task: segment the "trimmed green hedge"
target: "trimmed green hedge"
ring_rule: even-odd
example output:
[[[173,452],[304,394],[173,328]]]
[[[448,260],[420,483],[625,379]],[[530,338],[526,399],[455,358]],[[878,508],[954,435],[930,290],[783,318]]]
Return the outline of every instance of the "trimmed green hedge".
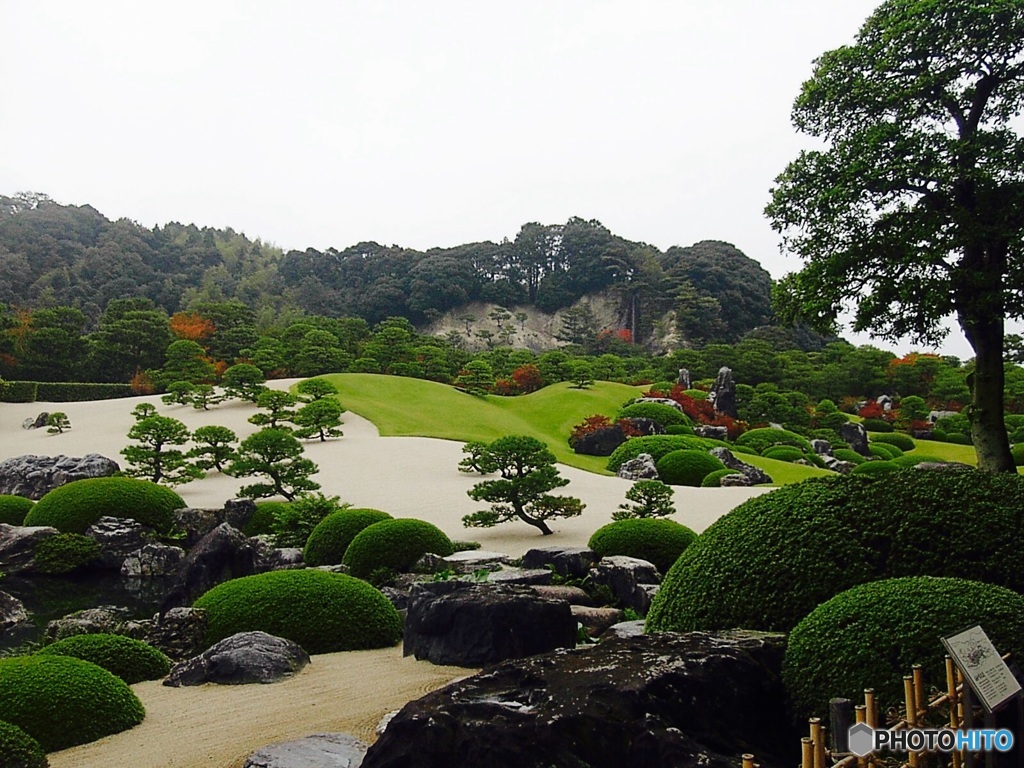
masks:
[[[598,529],[590,538],[588,546],[601,557],[621,555],[642,559],[654,564],[662,574],[666,573],[683,551],[697,538],[697,534],[689,528],[670,520],[651,518],[639,518],[617,521]]]
[[[13,495],[0,495],[0,523],[16,526],[23,525],[25,518],[29,511],[34,505],[35,502],[30,499],[24,497]]]
[[[895,446],[902,451],[911,451],[915,449],[916,445],[912,438],[908,435],[901,433],[894,432],[890,434],[872,434],[870,437],[870,442],[887,444]]]
[[[921,576],[890,579],[863,584],[842,592],[817,607],[790,632],[783,667],[783,680],[799,717],[827,715],[830,697],[860,698],[865,687],[874,687],[882,708],[899,705],[903,700],[903,675],[910,674],[913,664],[923,664],[926,681],[944,681],[944,649],[938,638],[980,623],[998,651],[1019,658],[1024,651],[1024,597],[1004,587],[962,579]]]
[[[52,526],[64,532],[82,533],[101,516],[108,516],[133,519],[162,533],[168,532],[173,523],[173,511],[188,506],[176,492],[152,482],[128,477],[105,477],[78,480],[59,487],[47,493],[35,504],[26,517],[25,524]]]
[[[788,430],[766,427],[747,431],[737,438],[736,445],[749,447],[761,454],[766,450],[776,445],[788,445],[797,447],[803,451],[809,452],[813,450],[809,441],[800,435]]]
[[[36,740],[47,753],[85,743],[132,728],[143,720],[145,713],[143,706],[127,684],[109,672],[92,663],[64,656],[32,655],[0,658],[0,711],[6,721],[16,725]]]
[[[650,454],[655,462],[670,452],[678,450],[708,450],[713,447],[728,445],[721,441],[694,436],[680,435],[654,435],[630,438],[617,447],[609,457],[606,467],[609,471],[617,472],[623,463],[645,453]]]
[[[129,384],[102,383],[54,382],[0,381],[0,402],[16,403],[39,402],[73,402],[103,400],[130,397],[136,394]]]
[[[890,460],[898,458],[904,455],[903,451],[894,445],[882,443],[869,442],[868,448],[870,453],[875,456],[884,460]]]
[[[650,419],[666,427],[674,425],[692,426],[692,421],[681,411],[671,406],[662,403],[646,402],[634,403],[623,408],[618,415],[617,419],[628,418],[641,418]]]
[[[743,474],[737,470],[725,468],[726,469],[716,470],[705,476],[701,483],[701,487],[721,487],[721,479],[727,475],[734,474]]]
[[[446,556],[453,554],[454,548],[449,538],[438,528],[430,523],[414,519],[404,518],[381,521],[371,525],[359,532],[350,543],[343,557],[343,563],[349,567],[352,575],[364,579],[378,569],[387,568],[397,572],[408,571],[426,552]]]
[[[261,631],[294,641],[311,654],[388,647],[397,643],[401,635],[402,621],[396,609],[382,593],[365,582],[351,576],[312,569],[274,571],[231,580],[215,587],[196,600],[193,606],[207,611],[208,623],[206,641],[209,646],[238,632]]]
[[[802,459],[809,460],[807,454],[796,446],[784,445],[767,448],[761,455],[767,458],[792,463]]]
[[[47,768],[48,761],[40,744],[21,729],[11,723],[0,721],[0,768]]]
[[[303,554],[303,558],[306,564],[311,566],[332,565],[341,563],[346,550],[356,535],[369,526],[384,520],[393,519],[387,512],[366,508],[343,509],[328,515],[314,528],[306,542]]]
[[[1024,443],[1021,443],[1011,446],[1011,455],[1014,461],[1015,466],[1020,466],[1024,465]]]
[[[103,668],[130,685],[139,682],[164,678],[169,672],[171,663],[169,658],[159,650],[142,641],[119,635],[97,633],[70,636],[39,649],[38,654],[67,656],[91,662]]]
[[[30,403],[36,401],[36,395],[37,383],[33,382],[22,382],[0,381],[0,402],[13,403]]]
[[[911,470],[891,473],[878,479],[856,475],[811,480],[783,487],[743,503],[711,525],[681,557],[667,575],[647,617],[649,631],[693,631],[737,628],[788,631],[816,606],[844,590],[864,582],[909,575],[955,576],[982,580],[1024,592],[1024,532],[1019,519],[1024,506],[1024,480],[1016,476],[968,470],[957,472]]]
[[[724,464],[716,457],[702,450],[681,450],[669,452],[655,463],[660,479],[666,484],[699,487],[706,476],[711,473],[725,468]]]
[[[903,469],[893,461],[878,460],[866,461],[853,468],[851,474],[864,475],[882,475]]]
[[[862,424],[865,430],[869,432],[886,433],[893,433],[893,426],[888,422],[882,419],[875,419],[867,418],[862,421]]]
[[[838,448],[833,450],[833,455],[836,459],[849,462],[855,464],[863,464],[867,459],[862,455],[851,449]]]

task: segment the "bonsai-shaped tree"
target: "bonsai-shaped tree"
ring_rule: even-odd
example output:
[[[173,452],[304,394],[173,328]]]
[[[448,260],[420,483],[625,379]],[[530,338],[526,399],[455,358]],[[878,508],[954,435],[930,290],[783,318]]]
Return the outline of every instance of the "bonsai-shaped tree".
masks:
[[[479,466],[486,473],[498,472],[502,478],[482,481],[467,492],[473,500],[491,502],[491,507],[463,517],[463,524],[468,527],[490,527],[517,518],[536,527],[546,536],[552,533],[545,521],[555,518],[580,516],[585,505],[577,498],[548,495],[547,491],[567,485],[569,481],[560,477],[555,464],[555,457],[542,442],[533,437],[512,435],[500,438],[488,445],[480,457]]]
[[[65,431],[71,429],[71,424],[66,414],[62,412],[54,412],[49,414],[47,419],[48,433],[53,434],[61,434]]]
[[[256,403],[260,395],[268,389],[264,384],[266,378],[262,370],[257,366],[247,363],[240,363],[227,368],[224,372],[221,383],[227,396]]]
[[[297,386],[296,389],[300,396],[307,402],[315,402],[331,396],[338,393],[337,387],[327,379],[321,378],[312,378],[301,381]]]
[[[150,416],[135,422],[127,436],[141,444],[128,446],[120,451],[130,465],[124,472],[129,475],[148,479],[155,483],[182,484],[201,477],[205,474],[200,468],[190,463],[182,450],[166,447],[185,445],[190,436],[187,426],[177,419],[161,416]]]
[[[282,422],[292,422],[296,413],[293,408],[298,402],[298,398],[288,392],[268,389],[258,396],[256,403],[259,408],[265,409],[267,413],[257,413],[250,417],[248,421],[259,426],[280,430],[288,431],[291,427],[285,426]]]
[[[177,404],[184,405],[191,404],[194,391],[196,387],[193,383],[186,381],[176,381],[167,386],[167,393],[160,398],[164,404],[171,405]]]
[[[233,444],[238,442],[237,436],[233,431],[226,427],[215,425],[208,425],[196,429],[192,434],[192,439],[197,445],[187,453],[188,457],[196,459],[195,465],[205,470],[214,469],[220,472],[226,471],[224,465],[235,458],[237,454]]]
[[[482,360],[470,360],[458,374],[454,384],[456,388],[461,389],[472,395],[483,396],[494,386],[495,380],[494,374],[490,364]]]
[[[459,462],[458,467],[459,471],[468,473],[475,472],[481,474],[487,474],[481,465],[482,460],[488,448],[487,444],[480,441],[469,441],[463,445],[462,451],[468,455]]]
[[[303,449],[301,444],[289,431],[282,429],[265,428],[243,440],[238,450],[238,454],[227,470],[227,474],[238,477],[265,476],[270,482],[256,483],[239,489],[242,495],[256,498],[280,495],[291,502],[299,492],[319,490],[320,485],[309,478],[319,470],[313,461],[302,457]]]
[[[219,393],[212,385],[204,384],[198,384],[194,386],[189,399],[193,407],[198,410],[209,410],[209,407],[223,402],[226,398],[223,394]]]
[[[148,417],[158,415],[156,407],[150,403],[144,402],[135,406],[131,413],[136,422]]]
[[[340,417],[344,410],[340,404],[333,398],[316,399],[301,407],[295,415],[293,421],[299,428],[295,430],[295,435],[300,438],[306,438],[319,437],[320,441],[325,441],[329,437],[339,437],[343,435]]]
[[[327,516],[342,509],[349,508],[349,504],[341,504],[338,496],[327,497],[321,493],[304,493],[296,498],[291,504],[281,505],[281,509],[275,514],[272,527],[274,542],[277,547],[304,547],[312,531]]]
[[[624,503],[619,505],[618,509],[612,515],[613,520],[619,520],[635,518],[653,518],[664,517],[675,513],[675,509],[671,499],[674,493],[673,489],[668,485],[658,480],[639,480],[626,492],[626,499],[635,503],[631,504]]]
[[[594,384],[593,370],[591,365],[588,361],[582,360],[573,360],[569,363],[570,379],[573,383],[571,388],[584,389],[588,388]]]

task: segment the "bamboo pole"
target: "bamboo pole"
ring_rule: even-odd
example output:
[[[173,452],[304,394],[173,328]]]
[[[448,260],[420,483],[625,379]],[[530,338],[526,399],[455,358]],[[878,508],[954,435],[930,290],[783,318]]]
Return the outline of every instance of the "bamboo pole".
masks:
[[[742,764],[742,768],[755,768],[754,759],[754,755],[749,753],[745,753],[741,756]]]
[[[957,690],[957,679],[956,668],[952,658],[948,654],[945,658],[945,664],[947,684],[947,698],[949,705],[949,724],[951,729],[955,731],[960,728],[960,720],[958,711],[959,703],[959,698]],[[961,768],[962,762],[962,754],[957,750],[953,750],[951,754],[953,768]]]
[[[927,712],[928,705],[924,681],[924,675],[922,665],[916,663],[912,668],[912,672],[914,684],[915,703],[916,707],[915,714],[915,723],[920,722],[920,718]]]
[[[913,675],[907,675],[903,677],[905,698],[906,716],[906,724],[908,729],[916,727],[917,719],[917,708],[915,698],[915,688]],[[912,768],[916,768],[918,764],[918,753],[912,751],[908,751],[908,763]]]
[[[808,737],[803,737],[801,741],[802,755],[801,768],[814,768],[813,764],[814,758],[814,745],[812,739]]]
[[[813,768],[825,768],[824,730],[820,718],[815,717],[809,719],[809,736],[813,745]]]
[[[873,728],[878,728],[878,724],[877,711],[875,697],[875,692],[873,688],[868,688],[864,690],[865,697],[865,701],[867,724]]]

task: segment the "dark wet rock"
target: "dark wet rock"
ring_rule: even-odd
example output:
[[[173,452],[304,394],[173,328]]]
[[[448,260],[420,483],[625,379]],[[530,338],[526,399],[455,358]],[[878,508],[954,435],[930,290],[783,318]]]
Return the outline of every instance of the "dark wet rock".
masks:
[[[491,572],[487,576],[487,582],[494,584],[521,585],[551,585],[553,578],[551,570],[543,568],[537,569],[531,569],[512,567],[506,567],[499,571]]]
[[[85,536],[95,541],[100,549],[100,555],[95,565],[102,569],[120,571],[128,555],[138,550],[155,539],[155,532],[150,528],[130,519],[102,516],[85,530]]]
[[[632,620],[617,623],[610,627],[603,635],[601,639],[626,638],[631,638],[638,637],[645,634],[645,620]]]
[[[622,621],[624,617],[624,611],[615,608],[574,605],[570,607],[574,618],[582,626],[589,637],[596,638],[617,623]]]
[[[194,657],[206,648],[207,612],[202,609],[179,607],[170,610],[162,616],[156,616],[145,639],[151,645],[159,649],[175,662]]]
[[[571,605],[576,605],[589,606],[593,605],[593,600],[588,593],[579,587],[562,585],[534,585],[530,587],[536,594],[549,599],[563,600],[567,602]]]
[[[30,617],[21,601],[5,592],[0,591],[0,639],[9,634],[13,634],[22,628],[31,625]]]
[[[480,570],[495,571],[510,563],[511,559],[507,554],[482,550],[468,550],[457,552],[441,559],[442,566],[460,574],[472,574]]]
[[[181,568],[186,555],[185,551],[179,547],[172,546],[159,543],[150,543],[130,553],[124,558],[121,570],[122,577],[144,579],[153,578],[165,578],[177,575]]]
[[[723,426],[700,425],[694,428],[694,432],[698,437],[709,438],[724,441],[728,439],[728,429]]]
[[[35,550],[40,542],[59,533],[56,528],[43,526],[13,526],[5,524],[0,524],[0,572],[12,575],[23,573],[31,573],[35,567]]]
[[[849,444],[852,450],[866,457],[872,455],[869,449],[867,432],[862,424],[853,422],[847,422],[839,426],[840,437]]]
[[[746,482],[733,481],[729,483],[724,482],[729,475],[723,477],[720,482],[720,486],[735,485],[755,485],[772,483],[772,478],[762,470],[744,462],[738,458],[727,448],[721,446],[710,449],[709,453],[716,457],[729,469],[736,470],[744,475]]]
[[[248,539],[239,531],[224,522],[211,531],[188,553],[179,576],[161,605],[160,615],[173,608],[189,605],[198,597],[216,585],[234,578],[251,575],[256,572],[256,549],[252,541]]]
[[[829,440],[819,439],[812,439],[810,442],[813,452],[816,454],[823,457],[830,457],[833,455],[833,451],[831,443]]]
[[[120,470],[118,463],[98,454],[88,454],[83,457],[23,455],[0,461],[0,495],[17,495],[37,500],[54,488],[76,480],[109,476]]]
[[[258,750],[248,757],[242,768],[359,768],[368,747],[366,743],[345,734],[337,733],[319,733],[295,740],[273,744]]]
[[[551,567],[559,575],[568,578],[585,578],[590,568],[598,559],[596,554],[592,549],[583,547],[547,546],[529,549],[522,558],[522,567],[531,569]]]
[[[197,656],[178,663],[171,670],[163,685],[175,687],[198,685],[209,683],[234,685],[258,683],[263,684],[274,683],[291,676],[302,670],[310,661],[309,655],[295,642],[259,631],[239,633],[224,639]]]
[[[658,585],[662,579],[654,564],[644,560],[623,556],[603,557],[590,571],[592,580],[595,584],[607,586],[624,608],[631,608],[641,615],[645,615],[650,606],[651,594],[644,585]]]
[[[736,398],[736,388],[731,369],[724,366],[719,370],[714,383],[709,393],[708,400],[712,402],[716,412],[734,418],[738,418]]]

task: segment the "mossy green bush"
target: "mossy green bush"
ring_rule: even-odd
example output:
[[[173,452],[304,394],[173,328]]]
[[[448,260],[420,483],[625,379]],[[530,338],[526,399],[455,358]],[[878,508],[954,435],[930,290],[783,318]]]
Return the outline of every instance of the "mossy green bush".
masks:
[[[414,519],[405,518],[382,521],[369,526],[358,533],[348,546],[342,562],[349,567],[352,575],[361,578],[366,578],[374,571],[381,568],[388,568],[398,572],[408,571],[426,552],[448,557],[454,550],[451,540],[437,527],[427,522]]]
[[[1019,443],[1011,446],[1011,454],[1013,458],[1015,466],[1020,466],[1024,465],[1024,443]]]
[[[101,477],[74,481],[46,493],[31,509],[25,519],[25,524],[52,526],[64,532],[82,533],[101,516],[133,519],[162,533],[168,532],[173,523],[173,511],[187,506],[180,496],[172,490],[146,480],[127,477]]]
[[[836,459],[849,462],[858,465],[865,462],[866,458],[852,449],[847,449],[839,448],[833,450],[833,455]]]
[[[401,636],[402,623],[398,612],[383,594],[365,582],[351,576],[312,569],[274,571],[235,579],[214,587],[195,601],[193,606],[207,611],[208,623],[206,642],[210,645],[239,632],[262,631],[294,641],[312,654],[393,646]]]
[[[885,460],[891,460],[904,455],[903,451],[896,446],[884,443],[877,443],[871,442],[868,446],[869,451],[872,455]]]
[[[737,445],[735,444],[729,447],[730,451],[735,454],[755,455],[759,455],[757,451],[747,446]]]
[[[682,395],[683,394],[696,400],[707,400],[709,395],[708,391],[703,390],[699,389],[688,389],[683,391]]]
[[[642,559],[654,564],[661,573],[666,573],[682,552],[697,538],[697,534],[689,528],[670,520],[654,518],[638,518],[617,521],[599,528],[590,538],[588,546],[601,557],[621,555]]]
[[[246,525],[242,529],[243,534],[248,537],[273,534],[276,520],[281,512],[289,506],[290,502],[282,501],[262,501],[256,503],[256,509]]]
[[[889,579],[858,585],[819,605],[790,631],[783,666],[783,680],[799,717],[827,715],[829,698],[844,697],[856,700],[866,687],[874,687],[882,709],[903,703],[903,675],[910,674],[913,664],[923,664],[926,681],[944,681],[944,649],[938,639],[979,623],[1000,653],[1011,652],[1016,659],[1024,650],[1024,597],[1011,590],[995,585],[961,579],[923,576]]]
[[[795,446],[806,452],[812,451],[812,447],[807,439],[800,435],[788,430],[768,427],[748,430],[737,438],[736,445],[749,447],[761,454],[766,450],[776,445],[786,445]]]
[[[851,474],[862,475],[882,475],[904,469],[893,461],[877,460],[864,462],[853,468]]]
[[[656,462],[657,471],[662,482],[672,485],[681,485],[699,487],[706,476],[712,472],[725,468],[724,464],[716,457],[702,450],[680,450],[668,453]]]
[[[894,432],[889,434],[874,434],[870,436],[870,442],[893,445],[903,451],[912,451],[916,446],[912,438],[908,435],[902,433]]]
[[[692,425],[692,421],[681,411],[667,404],[651,402],[641,402],[628,405],[621,410],[617,418],[641,418],[650,419],[666,427],[670,425]]]
[[[0,523],[16,526],[23,525],[25,518],[29,511],[34,505],[33,501],[24,497],[13,495],[0,495]]]
[[[5,720],[19,727],[38,742],[47,753],[85,743],[129,729],[142,721],[145,714],[143,706],[127,684],[109,672],[90,662],[64,656],[36,655],[0,658],[0,710]]]
[[[716,470],[705,476],[701,483],[701,487],[721,487],[721,480],[724,476],[732,474],[743,474],[736,470],[726,468],[724,469]]]
[[[91,662],[107,670],[130,685],[139,682],[164,678],[170,671],[170,660],[164,653],[142,641],[120,635],[106,634],[82,634],[64,638],[40,649],[37,654],[67,656]]]
[[[38,741],[13,724],[0,720],[0,768],[47,768],[48,761],[42,748]]]
[[[310,566],[333,565],[341,563],[345,552],[351,542],[359,532],[371,525],[392,518],[388,513],[378,510],[366,508],[352,508],[338,511],[327,516],[314,528],[306,542],[303,555],[305,563]]]
[[[683,435],[694,436],[695,432],[692,426],[690,426],[679,424],[665,426],[666,434],[673,435]]]
[[[90,565],[101,556],[101,548],[96,541],[83,535],[75,533],[61,533],[41,540],[34,550],[34,568],[39,573],[53,575],[65,574]]]
[[[862,421],[862,424],[865,430],[869,432],[886,433],[893,433],[893,426],[888,422],[882,419],[877,419],[867,418]]]
[[[792,463],[801,459],[807,459],[808,455],[798,447],[785,445],[771,447],[767,449],[761,454],[766,458]]]
[[[631,438],[616,448],[610,456],[606,466],[609,471],[616,472],[624,462],[635,458],[641,454],[646,453],[650,454],[655,462],[672,451],[679,450],[708,450],[713,447],[728,445],[722,441],[694,436],[682,435],[651,435]]]
[[[879,479],[855,475],[816,479],[786,486],[743,503],[716,521],[686,550],[666,576],[648,617],[648,630],[685,631],[737,628],[788,631],[817,605],[844,590],[867,581],[911,575],[950,576],[982,580],[1024,592],[1024,570],[1018,566],[1024,554],[1024,531],[1019,520],[1024,504],[1024,478],[969,470],[954,472],[914,470],[891,473]]]

